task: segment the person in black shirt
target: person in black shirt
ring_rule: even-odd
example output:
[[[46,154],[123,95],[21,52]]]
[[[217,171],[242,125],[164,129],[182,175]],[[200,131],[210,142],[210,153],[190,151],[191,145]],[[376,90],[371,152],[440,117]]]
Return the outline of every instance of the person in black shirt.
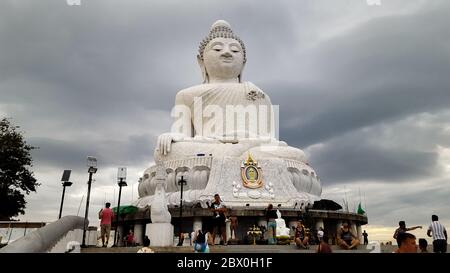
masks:
[[[364,245],[368,245],[368,234],[364,229],[364,232],[362,233],[364,240]]]
[[[349,224],[345,222],[344,222],[342,226],[338,235],[338,242],[341,248],[346,249],[356,249],[359,244],[359,241],[355,235],[350,231]]]
[[[397,245],[400,245],[400,240],[398,238],[399,235],[408,231],[413,230],[420,228],[421,230],[422,226],[417,226],[409,228],[406,227],[406,225],[405,221],[399,221],[399,228],[396,229],[394,233],[393,238],[397,240]]]
[[[271,204],[270,203],[266,209],[267,227],[268,243],[269,245],[273,245],[277,243],[276,238],[276,221],[277,215],[275,211],[274,209],[273,211],[273,205]]]
[[[226,234],[225,222],[226,218],[225,216],[226,208],[221,202],[221,200],[219,194],[215,194],[214,199],[216,200],[211,204],[210,209],[212,210],[213,214],[212,225],[213,223],[212,241],[212,245],[216,244],[215,243],[215,238],[217,230],[219,230],[219,231],[222,236],[222,238],[224,245],[227,245]]]
[[[298,248],[304,249],[308,249],[309,248],[308,243],[309,245],[309,238],[302,220],[300,220],[297,222],[297,226],[295,230],[295,235],[294,239],[296,244]]]

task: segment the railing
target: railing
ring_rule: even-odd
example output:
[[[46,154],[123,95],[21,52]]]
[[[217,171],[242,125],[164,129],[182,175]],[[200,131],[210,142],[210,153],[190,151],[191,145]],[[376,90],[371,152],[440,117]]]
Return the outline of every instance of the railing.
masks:
[[[34,231],[0,249],[0,253],[36,253],[55,252],[54,250],[58,249],[58,252],[63,252],[64,247],[61,247],[62,244],[67,244],[65,238],[72,240],[78,239],[80,232],[76,230],[83,230],[84,218],[76,216],[65,216],[58,220]]]

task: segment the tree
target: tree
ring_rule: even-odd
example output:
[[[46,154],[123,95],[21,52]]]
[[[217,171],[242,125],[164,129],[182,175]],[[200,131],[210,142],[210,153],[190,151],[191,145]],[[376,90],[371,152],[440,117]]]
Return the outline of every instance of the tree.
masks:
[[[33,172],[28,169],[33,166],[30,151],[37,148],[27,144],[21,132],[17,132],[17,127],[12,124],[7,118],[0,119],[0,220],[9,220],[12,218],[25,213],[24,210],[26,206],[25,195],[36,191],[36,187],[40,185],[33,176]]]

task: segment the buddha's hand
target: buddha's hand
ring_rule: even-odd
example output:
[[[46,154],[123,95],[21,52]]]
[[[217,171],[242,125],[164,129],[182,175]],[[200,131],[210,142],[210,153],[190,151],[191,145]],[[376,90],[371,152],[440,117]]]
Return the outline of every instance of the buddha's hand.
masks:
[[[156,146],[159,153],[159,154],[163,155],[167,155],[171,150],[171,146],[172,142],[178,142],[183,140],[185,136],[183,134],[177,133],[164,133],[158,137],[157,144]]]

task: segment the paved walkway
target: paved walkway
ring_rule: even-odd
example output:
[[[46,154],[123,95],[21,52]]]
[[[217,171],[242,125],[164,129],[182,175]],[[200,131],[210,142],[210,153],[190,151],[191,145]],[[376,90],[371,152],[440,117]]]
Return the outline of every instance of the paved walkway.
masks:
[[[315,253],[317,249],[315,245],[306,250],[300,249],[293,245],[233,245],[223,246],[217,245],[210,247],[210,252],[213,253]],[[82,253],[136,253],[140,247],[117,247],[111,248],[91,247],[89,248],[82,249]],[[150,247],[157,253],[194,253],[193,248],[188,246],[184,246],[180,247]],[[336,245],[331,246],[334,253],[368,253],[372,250],[367,250],[365,246],[361,246],[356,250],[341,250]]]

